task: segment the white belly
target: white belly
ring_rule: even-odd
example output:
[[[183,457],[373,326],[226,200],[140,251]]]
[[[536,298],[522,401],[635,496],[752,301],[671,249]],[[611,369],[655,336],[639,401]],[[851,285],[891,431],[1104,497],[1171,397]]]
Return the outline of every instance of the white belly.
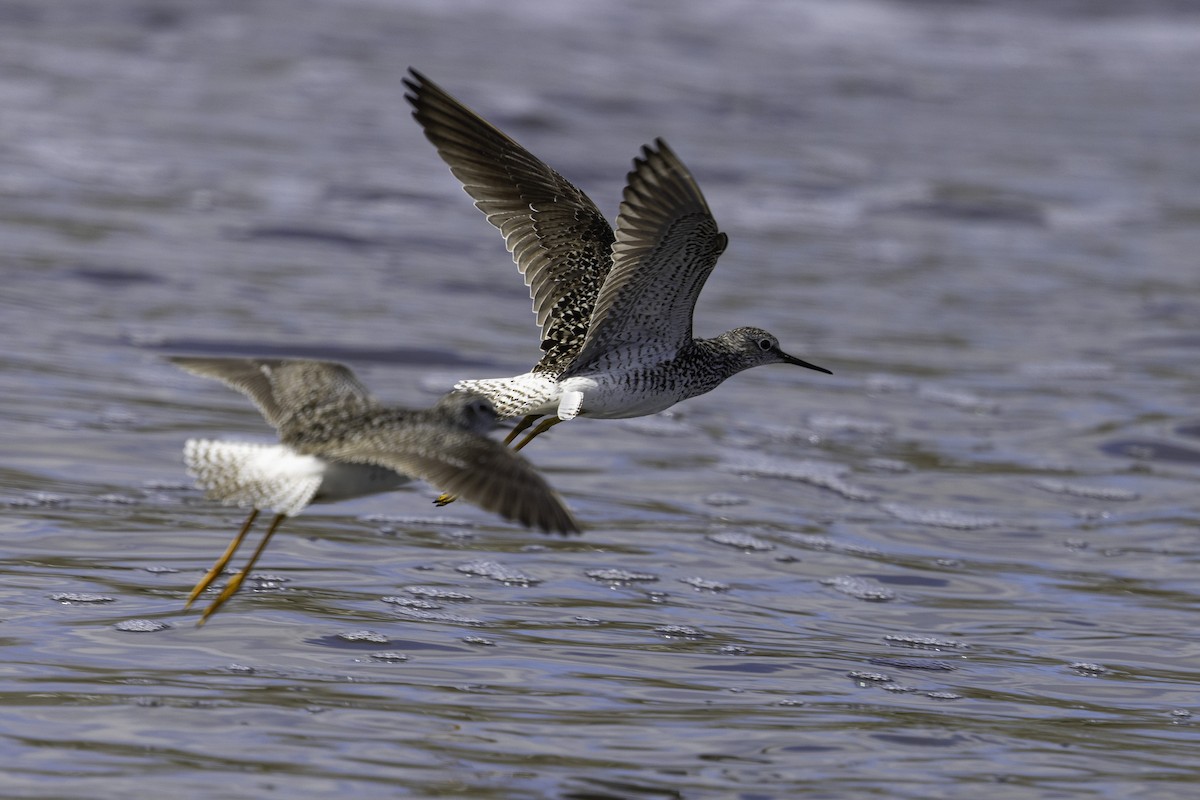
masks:
[[[389,469],[372,465],[324,462],[322,481],[313,501],[317,503],[332,502],[379,493],[391,491],[412,480],[411,476],[406,476]]]
[[[676,391],[665,391],[636,380],[637,375],[633,373],[610,372],[605,374],[602,380],[587,376],[579,376],[566,379],[560,384],[564,396],[578,391],[583,397],[580,415],[603,419],[617,419],[644,416],[662,411],[676,404],[682,398]]]
[[[316,456],[299,454],[285,445],[189,439],[184,448],[185,461],[189,471],[209,497],[227,505],[249,506],[293,516],[312,502],[331,502],[393,490],[411,479],[391,470],[367,465],[336,463]]]

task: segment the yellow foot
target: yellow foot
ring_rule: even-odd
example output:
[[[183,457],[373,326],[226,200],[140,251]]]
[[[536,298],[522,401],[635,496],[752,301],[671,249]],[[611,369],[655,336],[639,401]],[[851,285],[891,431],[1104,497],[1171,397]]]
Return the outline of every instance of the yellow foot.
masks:
[[[439,507],[443,507],[452,503],[457,499],[457,496],[449,493],[442,493],[432,502]]]
[[[196,626],[201,626],[231,597],[237,592],[261,556],[270,540],[281,523],[286,517],[282,512],[275,516],[259,544],[245,566],[234,575],[212,603],[206,608]],[[212,569],[218,574],[224,568],[224,563],[220,562]],[[254,520],[252,515],[250,521]]]
[[[197,627],[203,626],[206,621],[231,597],[237,592],[246,578],[247,574],[245,570],[241,570],[233,576],[215,600],[206,608],[201,617],[197,622]]]

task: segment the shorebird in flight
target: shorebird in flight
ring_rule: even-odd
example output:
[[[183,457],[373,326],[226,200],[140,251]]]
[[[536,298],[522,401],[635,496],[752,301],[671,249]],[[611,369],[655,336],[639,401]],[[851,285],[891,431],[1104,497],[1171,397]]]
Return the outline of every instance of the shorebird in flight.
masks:
[[[444,396],[431,409],[411,410],[380,405],[345,365],[324,361],[177,357],[169,360],[191,373],[220,381],[249,397],[279,434],[279,445],[193,439],[185,442],[185,463],[201,488],[215,501],[252,509],[244,524],[224,553],[190,593],[185,608],[216,580],[244,541],[261,509],[274,511],[274,518],[246,566],[235,574],[203,614],[200,625],[238,590],[280,524],[312,503],[331,502],[390,491],[417,477],[520,524],[553,533],[578,533],[580,527],[554,491],[524,458],[485,435],[495,427],[498,418],[492,402],[478,394],[456,391]]]
[[[782,363],[830,372],[783,351],[775,335],[756,327],[740,327],[707,339],[693,336],[693,312],[700,291],[727,245],[693,176],[662,139],[644,148],[628,177],[614,231],[592,201],[570,182],[416,70],[404,82],[414,118],[489,222],[500,230],[531,295],[541,335],[542,359],[528,372],[514,377],[460,381],[455,388],[489,397],[501,418],[521,417],[505,444],[541,420],[513,449],[518,450],[556,424],[580,416],[611,419],[635,417],[659,412],[682,400],[711,391],[732,375],[755,366]],[[445,494],[437,502],[450,502],[454,497]]]

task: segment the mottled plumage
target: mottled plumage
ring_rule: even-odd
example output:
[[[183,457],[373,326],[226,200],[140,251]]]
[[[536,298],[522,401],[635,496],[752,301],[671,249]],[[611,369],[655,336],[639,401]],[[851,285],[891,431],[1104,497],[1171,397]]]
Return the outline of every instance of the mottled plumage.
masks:
[[[553,415],[522,440],[517,450],[556,422],[584,415],[600,418],[625,418],[653,413],[712,389],[737,372],[763,364],[786,363],[829,372],[783,352],[774,336],[758,328],[739,328],[710,339],[693,338],[692,316],[699,293],[727,243],[692,175],[661,138],[644,148],[628,178],[614,233],[590,199],[551,168],[416,71],[410,69],[407,98],[428,139],[492,224],[499,228],[530,290],[537,322],[542,326],[544,356],[529,373],[508,378],[460,381],[455,388],[488,396],[502,417],[524,416],[506,443],[540,416]]]
[[[406,96],[414,108],[413,115],[452,172],[492,225],[499,229],[530,292],[536,320],[541,329],[543,355],[532,373],[556,377],[574,360],[588,332],[594,305],[612,264],[613,229],[592,201],[580,190],[524,148],[413,69],[404,83],[412,93]],[[512,416],[497,406],[501,416]]]
[[[283,519],[298,513],[310,503],[331,502],[392,490],[414,478],[421,478],[501,516],[547,532],[576,533],[579,526],[551,488],[523,458],[484,435],[495,427],[497,415],[493,404],[482,396],[456,391],[440,399],[431,409],[413,410],[385,407],[375,401],[347,367],[331,362],[179,357],[170,359],[184,370],[221,381],[249,397],[279,434],[280,444],[269,445],[190,439],[185,446],[185,462],[200,487],[220,503],[252,508],[250,516],[224,555],[192,592],[188,605],[219,575],[247,534],[259,510],[275,511],[275,518],[253,558],[206,611],[205,619],[234,593]]]

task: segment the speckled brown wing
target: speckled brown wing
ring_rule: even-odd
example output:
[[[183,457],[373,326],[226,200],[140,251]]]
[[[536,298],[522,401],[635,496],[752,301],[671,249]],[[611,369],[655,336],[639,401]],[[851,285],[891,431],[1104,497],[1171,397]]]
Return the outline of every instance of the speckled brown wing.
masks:
[[[606,353],[623,346],[653,347],[672,354],[692,341],[692,316],[700,291],[727,245],[693,176],[663,140],[657,139],[654,146],[646,146],[629,174],[618,217],[613,256],[614,265],[598,297],[589,332],[577,360],[564,372],[564,378],[587,368]]]
[[[442,421],[426,412],[411,412],[386,424],[366,424],[345,432],[334,441],[307,448],[306,452],[344,462],[379,465],[403,474],[419,477],[435,486],[505,518],[546,532],[567,534],[580,532],[579,525],[555,492],[525,459],[485,436]]]
[[[302,360],[186,357],[171,357],[170,361],[184,370],[200,376],[218,380],[249,397],[271,425],[277,429],[285,440],[290,429],[303,424],[309,415],[320,409],[336,408],[346,415],[358,414],[379,406],[347,366],[333,362]]]
[[[557,375],[576,355],[585,338],[597,296],[612,265],[613,230],[592,201],[565,178],[417,71],[413,69],[405,80],[414,117],[477,206],[501,232],[530,292],[537,321],[541,328],[543,356],[534,370]]]

